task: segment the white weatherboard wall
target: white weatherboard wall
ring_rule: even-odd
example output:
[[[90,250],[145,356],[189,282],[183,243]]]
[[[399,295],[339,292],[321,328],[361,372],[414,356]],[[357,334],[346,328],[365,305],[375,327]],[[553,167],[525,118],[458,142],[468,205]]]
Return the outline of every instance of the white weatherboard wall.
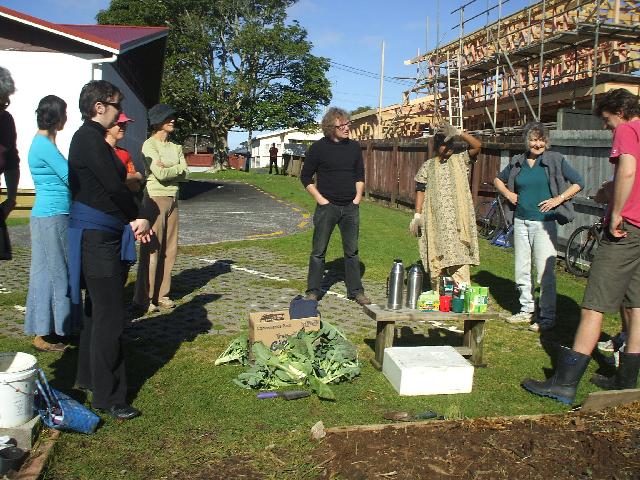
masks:
[[[21,175],[19,189],[33,189],[33,182],[30,175],[27,161],[29,148],[37,129],[35,110],[41,98],[53,93],[67,102],[68,118],[65,128],[57,135],[57,145],[63,155],[67,156],[72,135],[82,122],[78,108],[78,97],[81,87],[90,79],[91,65],[77,55],[70,55],[62,53],[42,52],[0,51],[0,65],[9,70],[16,86],[16,92],[11,98],[11,104],[7,110],[11,113],[16,123],[17,137],[17,145],[21,161],[20,165]]]
[[[451,346],[426,346],[422,347],[389,347],[384,350],[383,373],[401,396],[470,393],[472,390],[474,367]]]
[[[68,119],[64,129],[57,134],[57,145],[62,154],[67,157],[71,138],[82,123],[78,105],[79,94],[83,86],[91,80],[105,79],[117,85],[125,94],[124,108],[128,115],[138,121],[128,134],[131,138],[121,145],[130,150],[135,159],[146,136],[146,109],[110,64],[94,65],[88,61],[96,56],[48,52],[32,52],[0,50],[0,65],[9,70],[16,86],[16,93],[11,96],[11,104],[8,109],[14,118],[17,132],[17,145],[21,161],[20,166],[21,174],[19,188],[28,190],[34,188],[28,165],[28,152],[37,128],[35,111],[41,98],[51,94],[56,95],[67,102]]]
[[[293,129],[270,133],[258,136],[253,139],[251,152],[252,158],[251,168],[264,167],[268,167],[270,159],[269,150],[274,142],[278,151],[278,159],[277,163],[279,167],[283,165],[282,155],[285,143],[299,143],[303,141],[316,141],[323,137],[321,130],[315,133],[306,133]]]

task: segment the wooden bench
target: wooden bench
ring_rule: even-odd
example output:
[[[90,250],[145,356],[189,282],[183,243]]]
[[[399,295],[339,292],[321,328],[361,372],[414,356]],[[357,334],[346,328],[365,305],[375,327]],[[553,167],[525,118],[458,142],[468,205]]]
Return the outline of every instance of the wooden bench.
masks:
[[[385,348],[393,346],[396,322],[417,321],[464,321],[463,334],[463,346],[455,349],[462,355],[469,358],[472,364],[477,367],[487,366],[483,363],[484,321],[498,319],[499,315],[494,312],[475,314],[447,312],[422,312],[417,310],[404,308],[397,310],[390,310],[375,304],[363,306],[365,313],[378,323],[375,344],[375,357],[372,361],[374,367],[381,370],[383,362]]]

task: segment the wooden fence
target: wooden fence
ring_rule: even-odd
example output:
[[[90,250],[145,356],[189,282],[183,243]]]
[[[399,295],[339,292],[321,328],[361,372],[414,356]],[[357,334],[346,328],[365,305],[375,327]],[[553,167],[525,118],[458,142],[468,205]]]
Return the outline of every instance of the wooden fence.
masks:
[[[415,200],[415,175],[424,161],[432,155],[432,145],[428,140],[392,141],[369,140],[361,142],[365,166],[366,194],[388,200],[393,204],[413,205]],[[475,202],[494,197],[492,183],[496,173],[500,167],[501,153],[506,145],[491,144],[483,147],[476,161],[472,167],[470,175],[470,185],[473,196]],[[512,154],[523,151],[519,146]]]
[[[431,143],[426,140],[370,140],[361,142],[365,166],[365,195],[387,200],[393,205],[401,204],[411,207],[415,201],[415,175],[422,164],[432,153]],[[595,220],[594,216],[602,215],[602,209],[586,197],[594,194],[602,182],[610,178],[612,174],[612,169],[608,159],[611,143],[611,133],[604,131],[551,131],[552,149],[565,155],[570,164],[581,173],[585,181],[585,189],[579,193],[575,201],[577,216],[575,221],[559,228],[559,242],[562,246],[577,226],[590,224]],[[513,155],[524,152],[524,142],[506,137],[496,139],[484,144],[470,172],[470,187],[475,205],[494,198],[495,194],[492,183],[496,175],[508,162]]]

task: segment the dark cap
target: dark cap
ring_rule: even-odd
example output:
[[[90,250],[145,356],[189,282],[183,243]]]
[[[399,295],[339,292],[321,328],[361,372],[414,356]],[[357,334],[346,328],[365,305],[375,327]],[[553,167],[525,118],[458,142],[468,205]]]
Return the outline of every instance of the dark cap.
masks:
[[[163,123],[166,119],[175,114],[175,110],[170,106],[166,104],[155,104],[148,112],[148,119],[150,125],[155,125]]]

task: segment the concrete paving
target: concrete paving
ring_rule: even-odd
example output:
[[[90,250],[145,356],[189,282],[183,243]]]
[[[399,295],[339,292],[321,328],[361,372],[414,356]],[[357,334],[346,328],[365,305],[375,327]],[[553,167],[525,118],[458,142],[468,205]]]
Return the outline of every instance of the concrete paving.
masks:
[[[303,293],[307,270],[290,265],[285,254],[276,253],[254,245],[225,250],[223,258],[201,255],[179,254],[174,268],[171,297],[178,303],[175,309],[135,319],[131,318],[124,337],[131,348],[151,361],[163,363],[170,360],[182,342],[203,334],[236,335],[247,328],[249,312],[287,309],[292,298]],[[309,214],[296,207],[285,203],[249,185],[229,182],[192,182],[180,205],[180,242],[184,245],[285,235],[308,227]],[[321,301],[319,308],[323,319],[336,325],[348,334],[374,339],[376,326],[356,303],[347,299],[344,283],[338,272],[327,272],[326,289],[331,288]],[[13,261],[0,262],[0,296],[27,292],[30,261],[30,248],[16,247]],[[24,305],[10,305],[6,300],[0,307],[0,335],[16,337],[23,335]],[[369,281],[364,277],[365,292],[377,303],[385,304],[385,288],[383,284]],[[411,327],[417,331],[423,331],[428,327],[422,323]],[[18,228],[11,228],[11,234],[15,245]]]
[[[308,213],[252,186],[241,182],[226,182],[198,180],[181,184],[179,207],[180,220],[179,245],[207,244],[246,239],[287,235],[308,227]],[[29,225],[10,227],[12,245],[19,247],[30,247]]]

